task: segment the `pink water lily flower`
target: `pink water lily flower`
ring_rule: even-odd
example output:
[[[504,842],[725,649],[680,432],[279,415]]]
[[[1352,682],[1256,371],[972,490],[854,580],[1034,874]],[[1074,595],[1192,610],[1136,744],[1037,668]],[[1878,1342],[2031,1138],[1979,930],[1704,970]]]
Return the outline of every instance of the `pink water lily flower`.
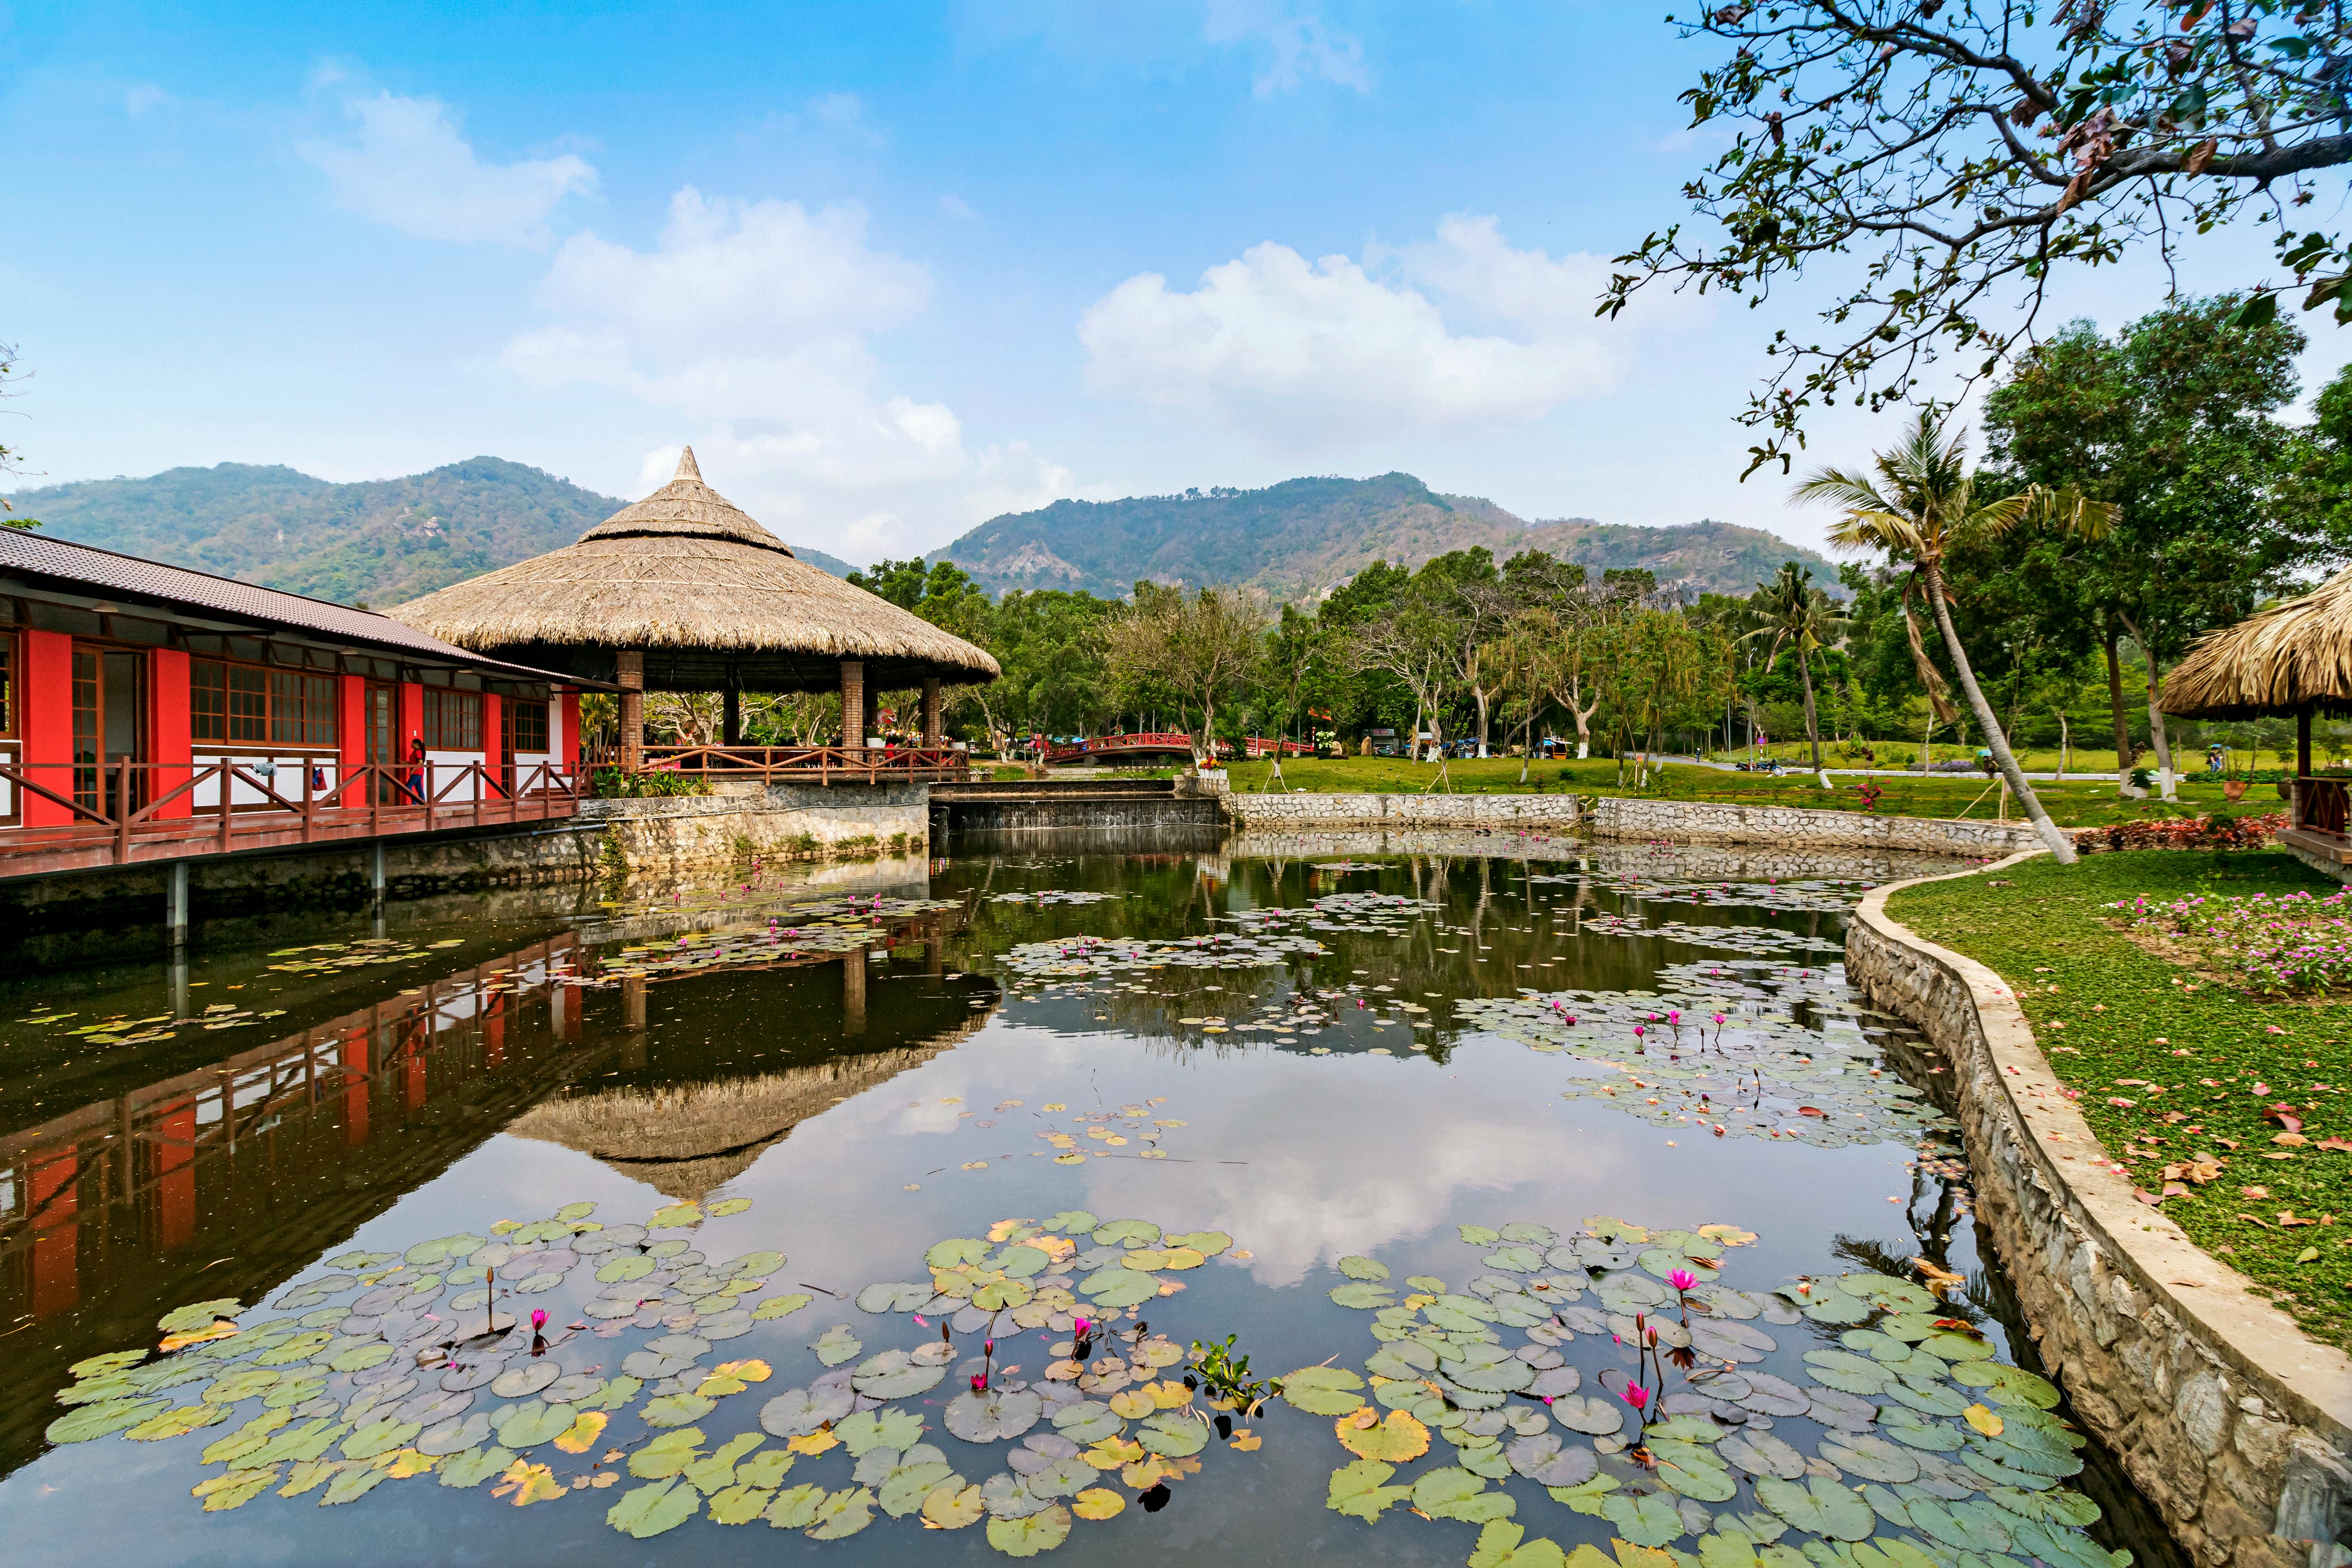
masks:
[[[1643,1384],[1628,1383],[1622,1391],[1622,1398],[1638,1412],[1645,1410],[1650,1399],[1650,1392]]]
[[[535,1332],[543,1329],[548,1320],[549,1314],[544,1309],[532,1310],[530,1317],[531,1327]]]
[[[1670,1273],[1667,1282],[1678,1292],[1687,1292],[1694,1289],[1699,1281],[1691,1270],[1676,1268]]]

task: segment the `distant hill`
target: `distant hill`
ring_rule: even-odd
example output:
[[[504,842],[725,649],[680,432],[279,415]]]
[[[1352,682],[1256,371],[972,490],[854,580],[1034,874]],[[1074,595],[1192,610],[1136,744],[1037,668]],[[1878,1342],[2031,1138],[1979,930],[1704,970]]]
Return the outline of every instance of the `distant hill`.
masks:
[[[9,497],[18,514],[40,519],[46,531],[64,539],[331,600],[385,607],[474,575],[562,547],[626,504],[522,464],[483,456],[399,479],[336,484],[280,466],[234,464],[177,468],[147,478],[87,481],[14,492]],[[849,567],[824,552],[795,546],[796,555],[838,576]]]
[[[1254,490],[1223,489],[1102,502],[1061,500],[1035,512],[999,515],[930,555],[956,562],[990,590],[1058,588],[1123,596],[1139,579],[1193,584],[1248,582],[1286,599],[1318,596],[1378,559],[1413,566],[1449,551],[1485,544],[1500,559],[1519,549],[1535,547],[1599,570],[1645,566],[1663,584],[1684,584],[1693,590],[1746,594],[1789,559],[1806,563],[1834,594],[1836,568],[1822,556],[1759,530],[1707,521],[1677,527],[1605,525],[1585,519],[1527,521],[1484,499],[1440,494],[1409,474],[1392,473],[1371,479],[1300,479]]]

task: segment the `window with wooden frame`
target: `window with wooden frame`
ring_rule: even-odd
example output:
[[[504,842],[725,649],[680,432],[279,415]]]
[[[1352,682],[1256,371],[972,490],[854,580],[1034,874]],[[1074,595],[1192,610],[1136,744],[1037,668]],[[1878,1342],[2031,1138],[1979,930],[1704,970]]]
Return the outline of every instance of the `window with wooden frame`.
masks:
[[[428,751],[479,752],[482,748],[482,700],[478,693],[427,688],[424,691],[424,739]]]
[[[17,709],[16,680],[19,665],[17,654],[17,638],[13,631],[0,628],[0,738],[15,738],[17,733]]]
[[[549,752],[549,710],[546,702],[514,700],[508,703],[506,710],[510,715],[511,750],[519,753],[543,753]]]
[[[338,681],[332,677],[220,660],[194,659],[191,660],[191,736],[198,743],[321,750],[335,747],[338,737]]]

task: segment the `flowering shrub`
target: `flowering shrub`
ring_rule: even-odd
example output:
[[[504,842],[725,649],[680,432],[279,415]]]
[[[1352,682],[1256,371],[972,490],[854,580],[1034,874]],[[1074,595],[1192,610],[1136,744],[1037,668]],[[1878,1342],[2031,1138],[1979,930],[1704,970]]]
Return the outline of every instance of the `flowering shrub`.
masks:
[[[2160,930],[2185,938],[2217,971],[2232,975],[2251,992],[2273,995],[2322,993],[2352,986],[2352,888],[2322,897],[2304,891],[2231,898],[2201,894],[2159,902],[2144,896],[2103,906],[2125,916],[2135,928]]]
[[[2133,820],[2074,832],[2075,847],[2084,852],[2137,849],[2221,850],[2259,848],[2288,823],[2285,812],[2259,815]]]

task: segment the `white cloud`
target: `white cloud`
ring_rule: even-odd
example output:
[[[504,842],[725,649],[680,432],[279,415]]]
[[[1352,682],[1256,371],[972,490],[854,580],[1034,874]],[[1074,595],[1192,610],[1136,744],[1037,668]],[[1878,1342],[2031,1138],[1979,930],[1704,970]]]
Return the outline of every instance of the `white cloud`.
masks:
[[[1271,240],[1203,273],[1199,289],[1176,292],[1160,274],[1140,274],[1120,284],[1085,312],[1078,327],[1092,384],[1108,393],[1166,405],[1210,410],[1283,447],[1323,448],[1434,426],[1509,426],[1536,420],[1563,402],[1608,391],[1622,369],[1624,331],[1592,320],[1593,302],[1608,274],[1599,258],[1511,248],[1495,218],[1455,216],[1442,221],[1434,241],[1391,253],[1369,247],[1364,263],[1333,255],[1313,262]]]
[[[1327,22],[1317,11],[1297,9],[1282,0],[961,0],[953,12],[956,30],[968,44],[999,47],[1013,39],[1034,37],[1050,49],[1073,58],[1153,69],[1180,68],[1202,58],[1205,47],[1240,49],[1258,56],[1265,62],[1253,87],[1261,99],[1316,80],[1367,91],[1373,81],[1360,38]]]
[[[965,521],[975,524],[1006,513],[1038,510],[1062,499],[1107,500],[1118,493],[1108,486],[1082,484],[1072,470],[1033,451],[1027,442],[1017,441],[989,447],[975,463],[975,484],[962,494]]]
[[[604,385],[685,418],[706,478],[791,540],[857,560],[941,543],[971,519],[973,472],[960,416],[947,405],[888,387],[868,339],[920,315],[932,294],[928,268],[868,244],[866,212],[852,203],[810,211],[796,202],[713,199],[689,187],[677,192],[656,246],[646,251],[583,232],[560,249],[539,291],[551,320],[509,342],[503,361],[533,385]],[[977,468],[980,489],[1025,496],[1076,481],[1021,449],[991,449]],[[639,475],[640,493],[667,480],[677,446],[654,446]]]
[[[1318,79],[1364,91],[1372,86],[1360,39],[1327,25],[1318,16],[1294,14],[1283,5],[1261,0],[1210,0],[1203,36],[1212,43],[1255,43],[1268,51],[1269,64],[1255,83],[1255,94],[1261,98],[1297,88],[1305,80]]]
[[[961,196],[952,194],[941,195],[939,204],[941,211],[948,216],[958,218],[970,220],[978,218],[978,213]]]
[[[532,245],[546,238],[545,222],[559,204],[572,195],[593,195],[598,187],[595,169],[572,153],[499,165],[483,163],[462,135],[454,111],[437,100],[381,92],[372,99],[353,99],[345,104],[346,114],[359,127],[357,142],[305,142],[297,152],[327,175],[336,205],[417,237]]]

